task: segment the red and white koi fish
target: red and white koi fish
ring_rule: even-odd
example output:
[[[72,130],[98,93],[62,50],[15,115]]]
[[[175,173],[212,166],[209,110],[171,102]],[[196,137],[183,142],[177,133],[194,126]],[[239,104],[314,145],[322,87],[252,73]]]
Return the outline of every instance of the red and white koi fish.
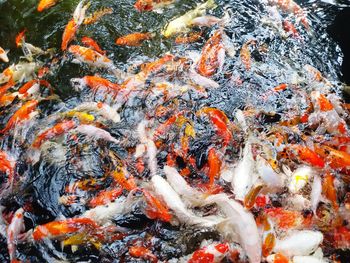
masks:
[[[216,244],[214,243],[196,250],[188,261],[188,263],[217,263],[222,262],[222,261],[228,253],[230,248],[228,243],[222,243]]]
[[[306,14],[302,7],[300,7],[297,3],[292,0],[268,0],[269,4],[273,5],[277,5],[282,11],[293,14],[299,19],[306,29],[309,29],[310,27]]]
[[[17,262],[16,257],[16,246],[19,239],[19,235],[25,230],[24,221],[24,212],[23,208],[19,208],[14,214],[10,224],[7,229],[7,239],[8,249],[10,257],[11,262]]]
[[[88,87],[96,93],[100,90],[105,90],[112,93],[116,95],[121,89],[120,85],[113,83],[108,80],[101,77],[95,76],[86,76],[82,78],[75,78],[71,79],[71,82],[75,89],[78,91],[82,90],[84,87]]]
[[[0,60],[1,60],[6,63],[9,62],[8,56],[7,55],[8,51],[6,51],[2,48],[0,46]]]

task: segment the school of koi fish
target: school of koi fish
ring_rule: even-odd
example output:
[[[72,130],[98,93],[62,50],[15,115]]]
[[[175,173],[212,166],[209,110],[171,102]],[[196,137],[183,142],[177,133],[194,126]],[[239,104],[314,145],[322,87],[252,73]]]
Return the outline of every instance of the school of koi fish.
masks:
[[[350,262],[343,258],[350,249],[350,153],[349,115],[350,107],[342,98],[338,76],[340,51],[327,37],[313,14],[292,0],[207,1],[194,3],[167,21],[159,31],[115,33],[114,45],[122,49],[137,50],[160,38],[172,44],[168,51],[156,57],[131,56],[122,64],[111,50],[95,40],[93,34],[83,35],[93,26],[113,15],[118,5],[110,7],[82,0],[76,7],[62,32],[61,49],[38,47],[30,43],[30,26],[19,33],[13,41],[23,55],[16,63],[10,63],[12,52],[0,47],[0,64],[4,69],[0,75],[0,212],[0,262],[143,262],[252,262],[287,263]],[[175,10],[176,0],[132,0],[133,11],[141,15],[155,14],[160,16]],[[75,64],[78,69],[69,81],[73,96],[61,97],[55,78],[63,64]],[[44,14],[65,2],[57,0],[39,0],[36,11]],[[325,55],[316,59],[311,55],[320,51]]]

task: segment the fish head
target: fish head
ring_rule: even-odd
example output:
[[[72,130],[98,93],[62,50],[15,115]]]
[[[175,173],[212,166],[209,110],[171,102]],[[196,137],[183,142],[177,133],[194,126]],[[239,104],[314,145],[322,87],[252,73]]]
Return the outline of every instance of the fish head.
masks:
[[[141,12],[144,11],[152,11],[153,7],[152,2],[152,0],[138,0],[134,5],[135,9],[136,9]]]
[[[84,89],[83,88],[85,87],[85,81],[83,79],[77,78],[72,78],[70,81],[72,86],[76,91],[80,91]]]

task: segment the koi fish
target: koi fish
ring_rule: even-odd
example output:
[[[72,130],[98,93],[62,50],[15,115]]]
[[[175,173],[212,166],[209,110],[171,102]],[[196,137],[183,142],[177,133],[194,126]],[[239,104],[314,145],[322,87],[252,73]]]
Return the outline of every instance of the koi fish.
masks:
[[[198,73],[202,75],[202,76],[209,77],[213,75],[217,69],[222,69],[225,57],[225,50],[221,42],[222,40],[222,32],[220,31],[216,31],[212,37],[207,41],[202,50],[202,54],[198,63]]]
[[[10,257],[11,262],[17,262],[16,257],[16,246],[18,241],[19,235],[20,234],[25,230],[24,219],[24,212],[23,208],[19,208],[14,214],[10,224],[7,229],[7,239],[8,249]]]
[[[323,179],[322,187],[322,191],[324,195],[327,199],[331,201],[331,203],[335,210],[338,210],[339,206],[337,202],[337,193],[336,188],[334,184],[335,178],[330,172],[326,172],[326,173]]]
[[[113,137],[110,133],[100,128],[96,127],[92,125],[91,125],[84,124],[80,125],[76,128],[73,130],[75,131],[86,135],[97,140],[100,139],[111,142],[116,143],[116,144],[120,142],[119,141]]]
[[[210,187],[213,186],[215,178],[218,178],[216,177],[220,176],[220,172],[222,163],[218,155],[215,150],[215,148],[211,148],[208,153],[208,163],[209,169],[208,173],[209,179],[209,185]]]
[[[250,71],[251,67],[251,54],[249,48],[249,46],[254,44],[257,42],[254,40],[250,40],[243,44],[243,45],[240,52],[240,56],[242,63],[247,71]]]
[[[177,44],[186,44],[193,43],[199,41],[202,37],[202,32],[192,32],[185,36],[180,36],[176,37],[175,42]]]
[[[58,123],[52,127],[41,133],[37,136],[32,145],[32,147],[36,148],[40,148],[40,147],[44,141],[48,140],[63,134],[68,131],[76,127],[76,123],[72,120],[68,120],[70,121],[65,121]]]
[[[85,87],[89,87],[91,89],[95,92],[96,92],[101,89],[105,89],[110,92],[117,93],[121,89],[120,85],[113,83],[106,79],[96,76],[85,76],[85,77],[78,79],[80,78],[75,78],[71,79],[71,82],[73,86],[77,91],[81,90]]]
[[[4,85],[0,87],[0,98],[4,95],[5,95],[8,90],[13,87],[15,83],[14,83],[12,79],[10,79],[9,82]]]
[[[229,245],[226,243],[221,243],[219,244],[211,244],[200,249],[195,251],[192,255],[190,259],[189,258],[188,263],[203,263],[207,262],[208,263],[212,263],[221,262],[225,257],[229,251]]]
[[[8,176],[8,185],[12,185],[13,183],[15,171],[15,163],[5,151],[0,151],[0,170],[2,173],[6,173]]]
[[[64,118],[77,118],[82,124],[86,124],[91,123],[95,120],[95,117],[93,115],[83,112],[77,111],[71,110],[73,111],[69,111],[64,113],[63,112],[61,116]]]
[[[66,50],[69,44],[75,37],[76,33],[83,22],[85,17],[85,13],[87,9],[89,6],[89,4],[84,5],[85,0],[82,0],[77,6],[74,12],[73,17],[68,23],[66,27],[62,36],[62,42],[61,47],[62,51]]]
[[[277,5],[282,11],[296,15],[298,19],[299,19],[306,29],[308,29],[310,28],[309,23],[307,19],[307,16],[303,9],[297,3],[292,0],[268,0],[269,3],[273,5]]]
[[[40,12],[41,12],[51,7],[52,7],[57,4],[58,0],[40,0],[39,5],[38,3],[37,11]]]
[[[216,108],[204,107],[197,112],[197,115],[204,114],[202,113],[207,114],[216,130],[218,136],[222,138],[223,140],[223,145],[226,146],[231,143],[233,138],[232,133],[230,130],[231,123],[224,112]]]
[[[10,81],[11,80],[15,83],[26,80],[32,77],[37,68],[40,65],[34,62],[26,63],[28,62],[21,62],[17,64],[14,64],[4,70],[0,75],[0,84],[6,83]]]
[[[111,175],[112,177],[122,188],[128,190],[126,191],[131,191],[137,188],[137,185],[135,181],[133,176],[128,174],[126,170],[123,168],[119,169],[115,170],[117,171],[113,171]],[[128,178],[126,176],[127,174]]]
[[[17,35],[15,41],[17,47],[20,47],[25,39],[25,33],[27,30],[25,29],[23,30],[19,33]]]
[[[142,189],[147,205],[147,206],[145,210],[146,211],[146,215],[151,219],[159,219],[165,222],[170,222],[171,218],[171,215],[168,209],[163,202],[153,195],[148,191],[144,189]]]
[[[113,108],[106,104],[101,102],[87,102],[79,105],[75,108],[74,107],[73,111],[93,111],[105,118],[105,119],[113,121],[115,123],[120,122],[120,116],[115,108]]]
[[[114,9],[105,7],[96,11],[92,14],[88,16],[85,18],[83,23],[86,25],[92,24],[96,22],[102,18],[104,16],[108,14],[112,14]]]
[[[325,159],[330,166],[330,167],[334,169],[345,168],[350,167],[350,154],[346,152],[334,149],[331,147],[325,146],[321,146],[315,145],[315,150],[321,157],[325,158]]]
[[[320,167],[318,168],[323,168],[325,165],[325,161],[314,151],[305,146],[297,145],[290,145],[289,148],[294,155],[302,161],[307,163],[313,166]]]
[[[277,227],[285,230],[289,229],[296,228],[303,226],[308,226],[311,222],[311,217],[304,217],[302,213],[298,211],[294,211],[288,210],[278,207],[279,208],[269,208],[265,210],[266,213],[273,222],[275,223]]]
[[[227,233],[227,229],[231,229],[234,233],[233,235],[238,235],[240,243],[243,248],[246,252],[250,262],[255,263],[261,263],[261,240],[256,223],[252,214],[247,210],[238,202],[234,200],[229,198],[226,194],[215,194],[217,195],[212,195],[207,198],[204,203],[207,204],[211,204],[215,203],[226,216],[228,220],[225,222],[230,226],[226,228],[225,227],[221,228],[224,223],[222,223],[218,226],[218,230],[223,232],[226,236],[231,234]]]
[[[120,37],[114,42],[118,45],[123,46],[129,46],[136,47],[140,46],[143,41],[148,40],[152,38],[153,34],[149,33],[133,33],[125,36]]]
[[[8,56],[7,55],[8,51],[6,51],[2,48],[0,46],[0,60],[1,60],[6,63],[9,62]]]
[[[14,113],[7,123],[5,127],[1,130],[0,129],[0,134],[4,134],[5,133],[14,127],[15,125],[20,123],[31,118],[31,113],[37,108],[38,102],[37,100],[32,100],[27,102],[24,105]]]
[[[103,51],[97,43],[96,41],[89,37],[86,37],[86,36],[81,39],[83,40],[81,40],[84,45],[88,47],[93,49],[99,53],[103,55],[106,55],[106,51]]]
[[[76,62],[80,63],[81,62],[99,68],[104,68],[112,70],[115,70],[115,66],[114,66],[112,61],[107,57],[97,52],[92,49],[77,45],[71,45],[68,49],[69,52],[73,54],[76,58],[76,60],[72,62]]]
[[[293,24],[293,23],[287,20],[284,20],[282,24],[283,25],[283,29],[289,34],[295,38],[300,38],[300,36],[297,30]]]
[[[297,256],[305,256],[309,255],[315,251],[323,241],[323,234],[318,231],[303,230],[301,231],[295,231],[291,232],[282,240],[277,239],[275,244],[274,251],[282,254],[288,257]]]
[[[201,16],[205,13],[207,9],[212,9],[216,7],[216,5],[215,0],[208,0],[208,1],[198,6],[193,10],[189,11],[183,15],[169,22],[168,24],[162,32],[163,35],[167,38],[179,33],[188,31],[188,29],[191,25],[194,19]]]
[[[152,263],[154,263],[158,262],[158,261],[157,257],[153,254],[152,253],[150,250],[145,247],[141,246],[133,246],[129,248],[129,252],[130,256],[134,257],[135,258],[139,258],[143,259]]]
[[[117,189],[106,190],[99,192],[97,196],[93,198],[89,201],[88,205],[93,208],[97,206],[104,205],[114,201],[115,200],[122,194],[123,190],[122,188],[115,188]]]
[[[148,11],[152,11],[152,10],[161,8],[165,6],[169,5],[175,1],[176,0],[137,0],[135,4],[134,5],[135,9],[139,11],[139,12]]]
[[[53,239],[80,231],[86,231],[90,229],[92,231],[96,231],[96,229],[99,229],[99,225],[96,224],[96,222],[89,218],[70,218],[70,219],[59,221],[54,221],[35,227],[32,233],[32,236],[35,241],[39,241],[46,238]]]

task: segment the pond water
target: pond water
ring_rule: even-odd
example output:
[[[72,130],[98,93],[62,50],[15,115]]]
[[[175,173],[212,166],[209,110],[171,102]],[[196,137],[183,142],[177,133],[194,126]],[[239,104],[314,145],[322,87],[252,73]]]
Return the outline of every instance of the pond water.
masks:
[[[223,18],[208,26],[191,26],[190,31],[200,33],[200,38],[192,43],[177,44],[174,37],[165,37],[163,33],[170,21],[197,7],[198,1],[180,0],[153,11],[141,12],[134,7],[135,0],[98,0],[89,2],[86,17],[106,8],[113,10],[94,23],[81,25],[70,45],[84,45],[81,37],[92,37],[110,59],[107,66],[91,63],[70,48],[66,51],[61,51],[62,35],[79,1],[61,0],[54,6],[42,12],[37,11],[38,0],[0,0],[0,46],[8,51],[9,63],[0,63],[0,73],[12,64],[20,65],[27,70],[7,91],[0,93],[1,105],[0,169],[1,179],[0,261],[5,262],[16,259],[26,262],[153,262],[161,261],[182,262],[208,262],[212,256],[219,262],[274,262],[272,258],[279,252],[298,262],[294,256],[305,256],[304,260],[324,260],[333,259],[348,263],[350,242],[348,226],[350,158],[348,125],[349,107],[343,82],[349,82],[348,54],[345,22],[349,6],[347,0],[299,1],[301,8],[294,12],[282,7],[281,1],[237,0],[219,0],[203,12],[206,19]],[[301,234],[288,242],[309,243],[321,236],[315,247],[304,253],[278,247],[295,232]],[[48,52],[24,58],[22,48],[16,47],[16,35],[25,29],[25,41]],[[136,46],[117,46],[116,39],[135,32],[150,33],[148,39]],[[200,68],[200,62],[207,55],[214,72],[205,75]],[[25,93],[18,89],[33,78],[37,88]],[[263,224],[271,224],[274,240],[270,251],[265,237],[270,233]],[[29,103],[36,104],[14,121],[15,114]],[[208,247],[220,244],[225,247],[224,251],[212,252]],[[243,229],[252,234],[258,241],[245,238]],[[305,183],[296,182],[302,168]],[[189,186],[191,191],[184,193],[176,188],[177,183],[182,190]],[[177,34],[187,36],[186,28]],[[16,221],[14,214],[24,217]],[[103,201],[97,198],[106,193]],[[41,69],[48,69],[41,77]],[[16,236],[10,239],[10,230]],[[11,101],[4,100],[6,94]]]

